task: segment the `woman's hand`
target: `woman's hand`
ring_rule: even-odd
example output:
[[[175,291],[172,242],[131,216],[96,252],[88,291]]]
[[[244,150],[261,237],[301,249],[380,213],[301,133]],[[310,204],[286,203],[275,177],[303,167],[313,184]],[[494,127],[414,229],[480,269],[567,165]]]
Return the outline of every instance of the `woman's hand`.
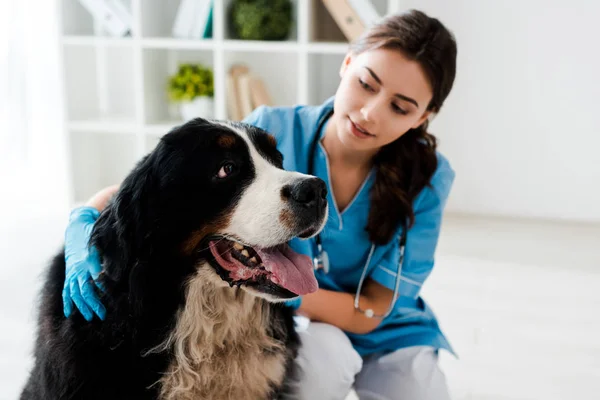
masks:
[[[106,310],[99,300],[94,287],[98,286],[97,279],[101,271],[100,259],[96,250],[93,246],[89,246],[89,242],[94,223],[99,215],[99,211],[92,207],[83,207],[75,208],[71,213],[65,236],[65,280],[62,295],[63,299],[64,315],[68,318],[73,312],[73,302],[86,320],[91,322],[94,312],[102,321],[105,316]]]
[[[65,235],[65,280],[62,294],[64,314],[67,318],[73,313],[73,303],[87,321],[92,321],[94,312],[102,321],[105,317],[106,310],[98,298],[96,287],[102,290],[101,284],[97,280],[102,269],[99,257],[96,248],[89,245],[93,225],[108,202],[118,189],[120,185],[113,185],[100,191],[90,198],[85,206],[77,208],[72,211]]]

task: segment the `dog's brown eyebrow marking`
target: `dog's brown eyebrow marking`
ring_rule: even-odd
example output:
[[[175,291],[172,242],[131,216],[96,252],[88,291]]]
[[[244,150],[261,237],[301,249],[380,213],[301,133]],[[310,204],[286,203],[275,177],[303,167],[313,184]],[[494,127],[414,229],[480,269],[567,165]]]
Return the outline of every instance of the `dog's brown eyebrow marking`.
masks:
[[[225,134],[218,137],[217,142],[221,147],[226,148],[230,148],[234,145],[236,141],[236,137],[233,135],[227,134]]]

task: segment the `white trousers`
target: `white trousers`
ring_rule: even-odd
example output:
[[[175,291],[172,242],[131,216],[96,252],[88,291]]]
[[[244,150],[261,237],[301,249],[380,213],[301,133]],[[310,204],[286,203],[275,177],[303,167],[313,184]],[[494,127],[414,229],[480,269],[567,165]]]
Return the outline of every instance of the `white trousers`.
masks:
[[[436,349],[427,346],[409,347],[384,355],[374,355],[363,358],[355,351],[350,341],[341,329],[328,324],[312,322],[306,331],[299,332],[302,344],[296,361],[300,368],[302,376],[298,386],[299,398],[305,400],[344,400],[353,386],[361,400],[431,400],[446,400],[450,399],[444,374],[439,367]]]

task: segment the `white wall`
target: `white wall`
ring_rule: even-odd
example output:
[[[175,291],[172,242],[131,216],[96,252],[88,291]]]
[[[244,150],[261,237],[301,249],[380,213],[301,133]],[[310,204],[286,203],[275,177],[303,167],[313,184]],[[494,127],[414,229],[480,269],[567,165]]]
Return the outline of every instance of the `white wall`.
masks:
[[[448,157],[458,174],[448,205],[448,211],[577,220],[600,221],[600,109],[600,2],[589,0],[558,1],[554,0],[497,1],[485,0],[401,0],[400,8],[418,8],[438,18],[456,34],[459,50],[457,80],[445,107],[432,125],[432,130],[440,140],[440,148]]]

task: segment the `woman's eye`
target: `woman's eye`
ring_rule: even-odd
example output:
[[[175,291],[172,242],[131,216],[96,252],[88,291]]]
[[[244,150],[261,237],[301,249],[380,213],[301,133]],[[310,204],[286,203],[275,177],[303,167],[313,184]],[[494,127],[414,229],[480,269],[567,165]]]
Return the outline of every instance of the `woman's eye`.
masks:
[[[407,111],[401,108],[397,105],[394,103],[392,103],[392,108],[394,111],[394,112],[404,115],[408,114],[407,113]]]
[[[360,85],[365,89],[370,91],[372,90],[371,86],[361,79],[359,78],[358,80]]]
[[[223,165],[220,169],[217,174],[217,177],[221,179],[225,178],[231,174],[235,171],[235,166],[233,163],[229,162]]]

